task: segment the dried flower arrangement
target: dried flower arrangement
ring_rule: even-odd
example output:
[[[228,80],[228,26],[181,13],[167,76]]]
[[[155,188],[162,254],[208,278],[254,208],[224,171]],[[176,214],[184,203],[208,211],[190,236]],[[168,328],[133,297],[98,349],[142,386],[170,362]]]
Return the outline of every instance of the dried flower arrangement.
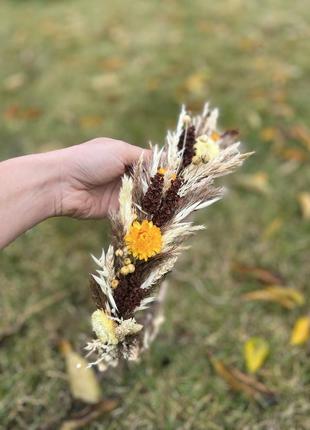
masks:
[[[97,338],[87,344],[88,355],[95,354],[96,360],[91,364],[97,364],[100,370],[104,370],[109,364],[115,366],[121,358],[129,360],[137,359],[141,351],[147,348],[156,334],[161,318],[155,312],[163,296],[165,286],[158,288],[166,274],[172,270],[180,253],[186,248],[183,243],[189,236],[205,227],[201,225],[194,225],[188,218],[192,212],[207,207],[221,198],[224,192],[223,188],[214,186],[215,178],[229,174],[242,164],[250,154],[238,152],[239,142],[235,142],[239,133],[232,129],[221,134],[216,127],[218,109],[210,110],[207,103],[201,115],[192,117],[182,108],[176,130],[167,134],[166,143],[161,149],[156,145],[151,147],[151,156],[146,159],[141,158],[123,178],[119,198],[119,211],[111,214],[112,234],[112,243],[105,254],[104,250],[100,258],[93,257],[99,268],[90,283],[92,293],[97,309],[92,315],[92,327]]]

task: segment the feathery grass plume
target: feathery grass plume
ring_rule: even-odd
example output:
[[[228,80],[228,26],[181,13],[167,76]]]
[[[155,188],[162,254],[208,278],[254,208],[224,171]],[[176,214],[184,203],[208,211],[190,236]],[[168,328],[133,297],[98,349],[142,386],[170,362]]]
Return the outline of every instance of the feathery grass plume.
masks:
[[[237,169],[250,154],[242,154],[239,150],[239,143],[235,143],[237,132],[232,130],[222,133],[217,130],[218,109],[210,110],[207,103],[201,115],[191,117],[182,106],[177,128],[174,132],[169,131],[163,147],[151,146],[151,156],[146,160],[141,159],[127,171],[123,178],[119,198],[119,212],[111,214],[112,234],[112,245],[98,258],[92,257],[99,268],[91,281],[91,290],[97,310],[92,314],[92,326],[96,336],[86,347],[90,355],[94,355],[95,359],[92,364],[97,364],[100,370],[105,370],[109,365],[116,366],[120,359],[137,360],[141,352],[148,347],[158,330],[162,317],[159,309],[163,300],[166,283],[161,284],[165,277],[173,268],[180,254],[188,249],[184,245],[184,241],[191,235],[205,227],[200,225],[195,225],[187,219],[194,211],[207,207],[221,198],[224,192],[223,188],[214,186],[214,180],[218,177],[226,175]]]

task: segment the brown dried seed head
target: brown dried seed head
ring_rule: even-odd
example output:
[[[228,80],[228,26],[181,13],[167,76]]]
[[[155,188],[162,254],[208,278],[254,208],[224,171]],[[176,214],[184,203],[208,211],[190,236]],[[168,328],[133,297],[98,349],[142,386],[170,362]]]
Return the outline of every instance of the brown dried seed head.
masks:
[[[150,184],[143,198],[142,203],[142,209],[150,215],[153,215],[158,209],[160,205],[162,196],[162,192],[164,184],[164,174],[161,172],[157,172],[155,176],[151,178]]]

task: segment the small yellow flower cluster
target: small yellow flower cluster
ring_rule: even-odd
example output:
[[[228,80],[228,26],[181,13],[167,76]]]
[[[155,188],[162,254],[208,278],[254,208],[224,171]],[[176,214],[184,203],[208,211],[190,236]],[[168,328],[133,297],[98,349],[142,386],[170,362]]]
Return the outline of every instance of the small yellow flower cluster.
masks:
[[[132,335],[137,333],[144,327],[138,323],[133,319],[122,320],[119,325],[107,315],[106,312],[98,308],[92,315],[92,327],[98,338],[102,343],[110,345],[117,345],[121,341],[128,335]]]
[[[218,155],[220,151],[219,146],[217,142],[220,137],[217,132],[212,132],[211,136],[203,135],[199,136],[196,140],[196,142],[194,146],[195,150],[195,155],[192,161],[195,164],[199,164],[203,161],[205,163],[213,159]]]
[[[92,327],[98,338],[100,340],[105,343],[112,345],[116,345],[118,342],[115,332],[116,326],[117,326],[116,322],[109,318],[105,312],[99,309],[92,314]]]
[[[122,249],[117,249],[115,252],[115,256],[121,258],[122,260],[122,265],[118,274],[121,274],[125,276],[135,271],[135,267],[131,260],[128,256],[128,249],[129,248],[125,247]],[[111,284],[112,288],[117,288],[118,284],[119,286],[119,282],[117,279],[113,279]]]

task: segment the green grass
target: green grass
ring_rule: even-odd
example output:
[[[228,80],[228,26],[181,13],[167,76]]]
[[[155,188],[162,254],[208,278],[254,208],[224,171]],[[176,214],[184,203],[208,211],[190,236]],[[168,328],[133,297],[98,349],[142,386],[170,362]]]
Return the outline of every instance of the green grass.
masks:
[[[269,267],[281,272],[288,284],[296,287],[306,295],[309,278],[309,223],[302,219],[296,197],[298,193],[309,189],[309,165],[282,158],[283,147],[306,151],[303,143],[291,137],[292,126],[308,123],[310,114],[309,60],[310,12],[306,1],[279,0],[208,2],[203,0],[133,1],[39,1],[3,0],[1,4],[0,31],[0,98],[0,155],[3,159],[28,153],[67,146],[98,136],[117,137],[142,146],[149,140],[162,141],[167,128],[174,126],[180,104],[184,102],[197,111],[207,98],[221,109],[221,123],[224,128],[238,127],[247,149],[257,151],[242,170],[242,174],[262,171],[268,174],[271,192],[266,195],[238,188],[238,174],[226,181],[231,190],[224,200],[199,216],[209,229],[197,238],[171,278],[171,287],[166,309],[166,322],[158,339],[140,363],[121,375],[103,378],[102,387],[106,395],[121,396],[121,410],[92,425],[90,429],[214,429],[297,430],[309,428],[309,358],[305,347],[293,348],[289,346],[290,331],[296,318],[307,313],[306,307],[289,312],[271,304],[241,302],[240,295],[259,286],[252,281],[238,281],[231,272],[231,263],[236,260],[252,265]],[[10,323],[29,305],[57,291],[65,291],[65,299],[30,320],[24,330],[7,340],[0,348],[0,428],[39,429],[65,415],[70,403],[63,360],[57,348],[58,338],[67,337],[79,351],[90,334],[89,315],[93,308],[87,287],[88,275],[93,269],[89,253],[97,254],[108,242],[106,222],[84,222],[67,219],[52,219],[30,231],[0,254],[0,303],[1,327]],[[263,410],[239,395],[231,393],[210,367],[206,353],[210,346],[227,362],[244,369],[242,354],[243,341],[254,334],[268,339],[272,351],[260,374],[263,380],[279,393],[279,405]],[[271,127],[285,136],[269,142],[262,141],[262,130]],[[267,239],[263,232],[278,217],[283,226]]]

